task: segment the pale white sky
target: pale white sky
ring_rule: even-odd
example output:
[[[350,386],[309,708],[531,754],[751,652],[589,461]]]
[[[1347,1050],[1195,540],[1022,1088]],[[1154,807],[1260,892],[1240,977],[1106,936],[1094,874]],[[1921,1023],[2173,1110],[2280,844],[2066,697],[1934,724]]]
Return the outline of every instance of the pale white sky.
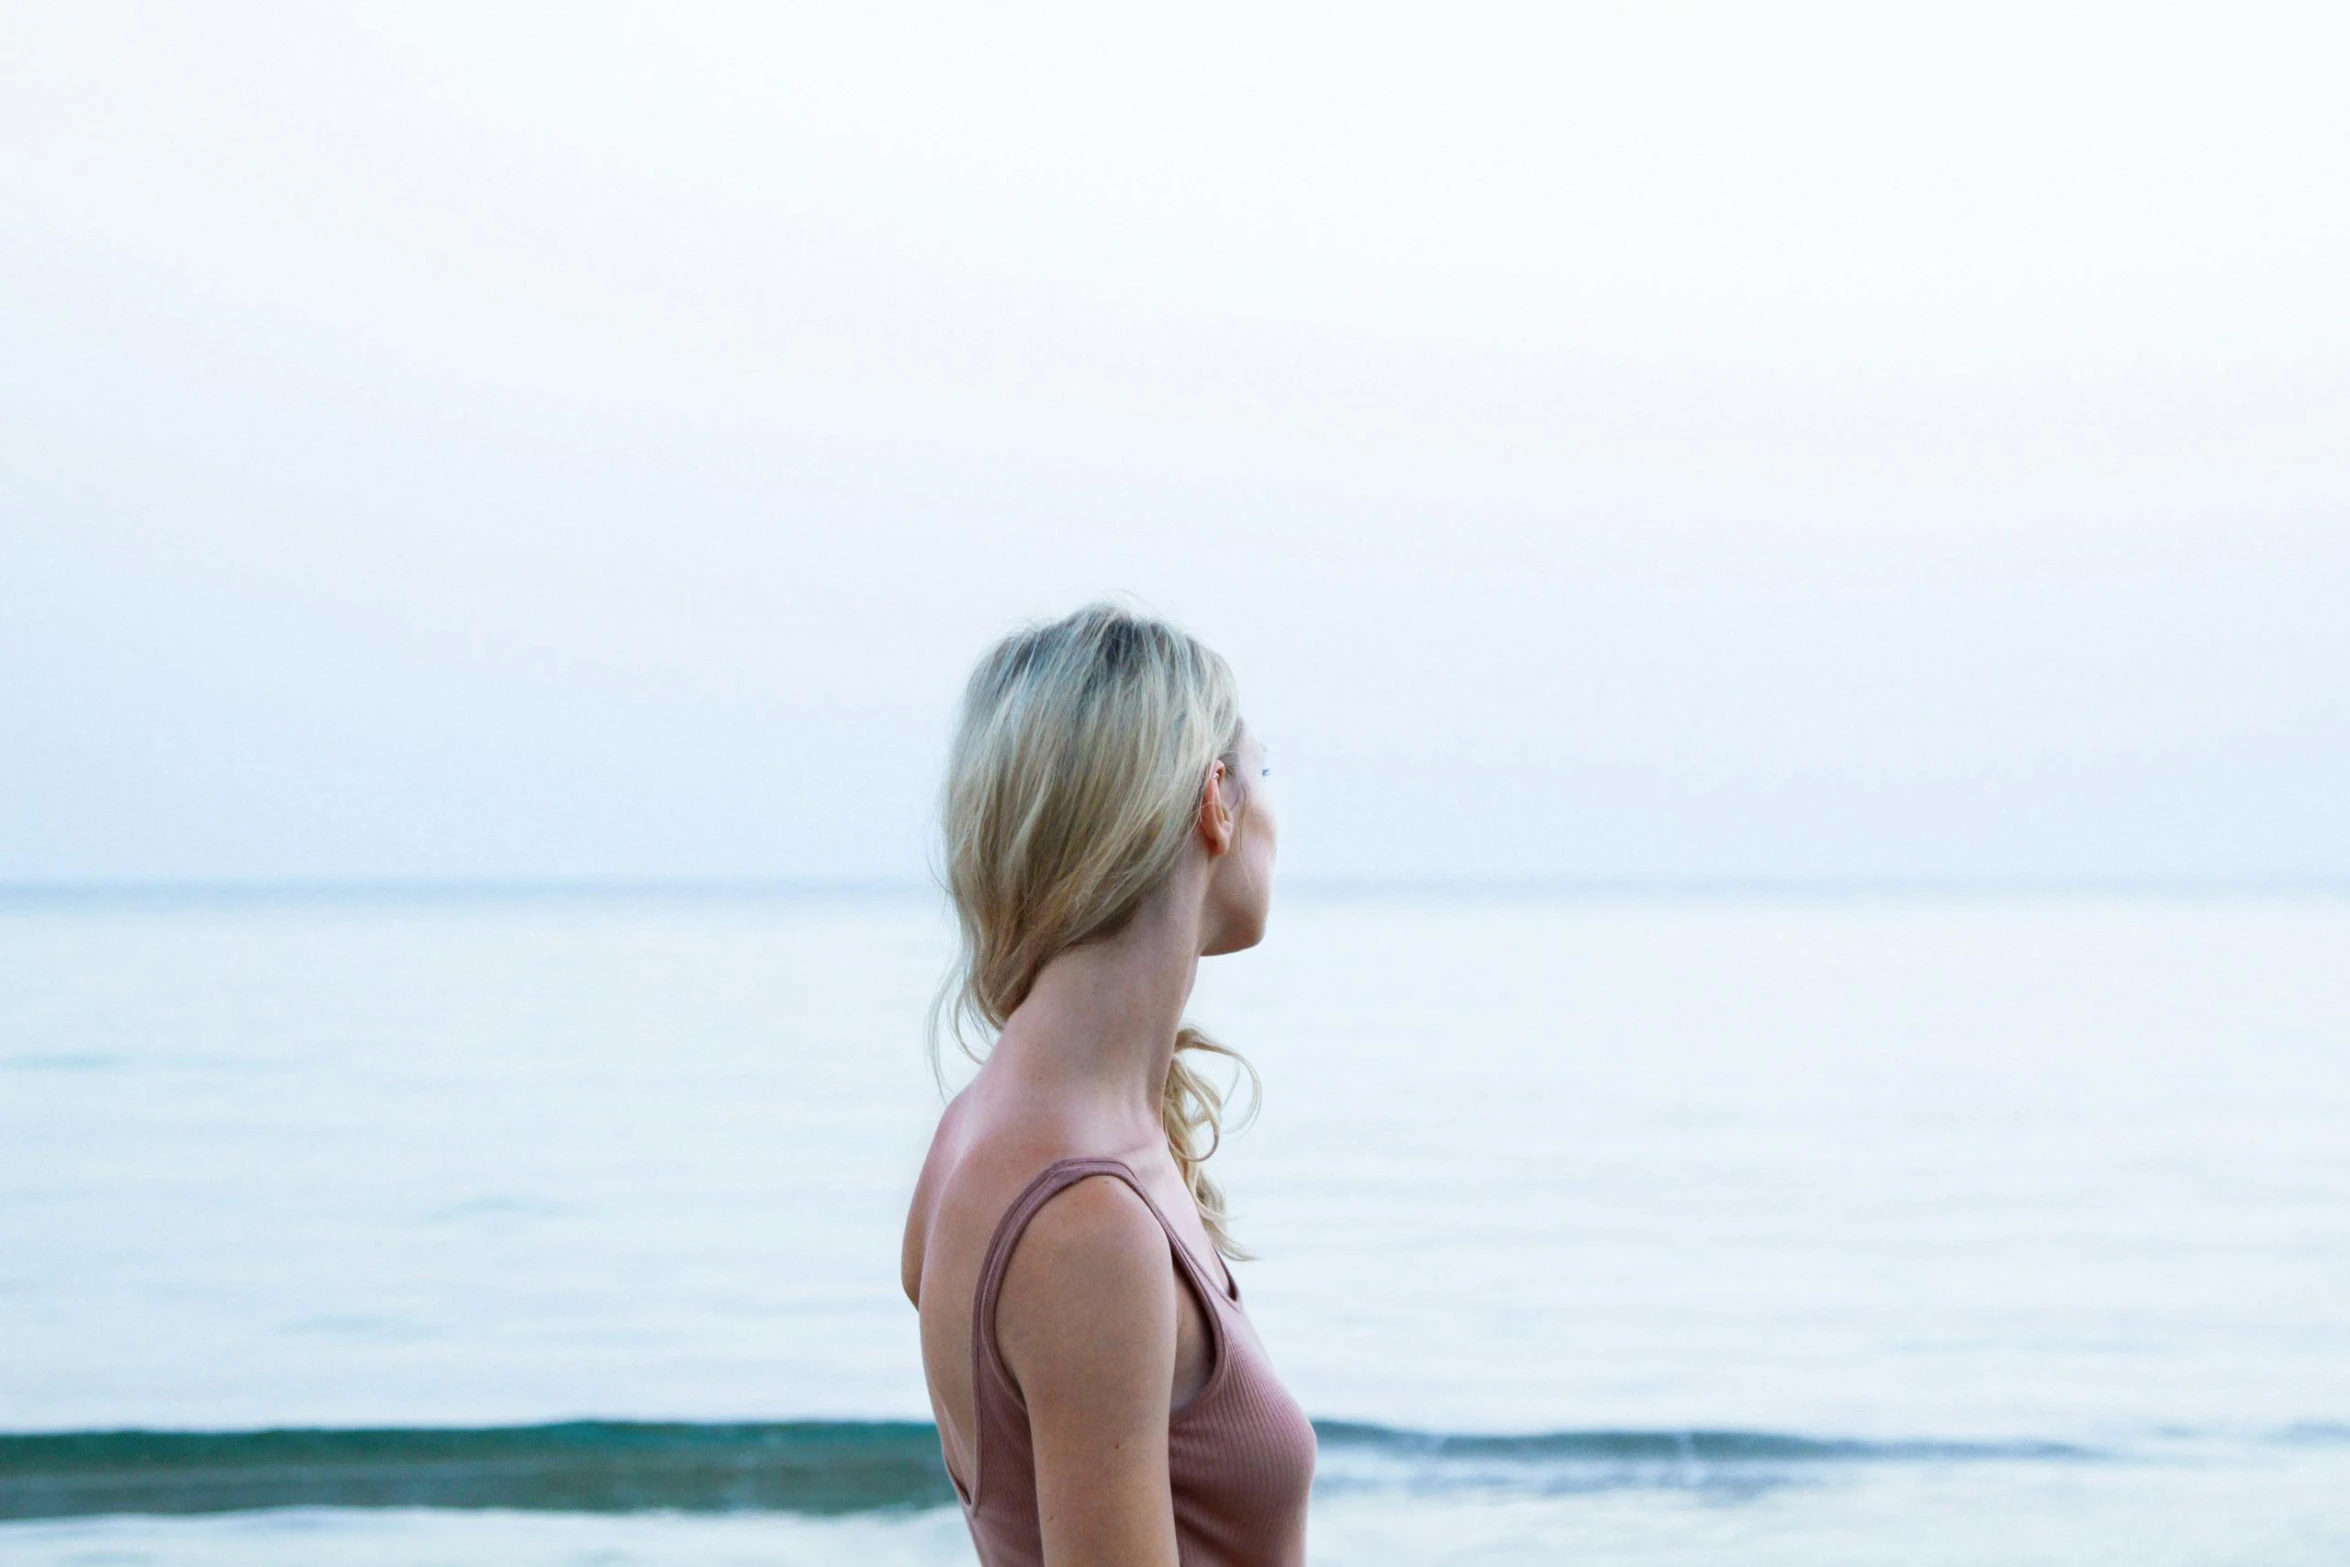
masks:
[[[1008,624],[1121,588],[1194,626],[1232,657],[1283,784],[1285,867],[1317,877],[1853,875],[2345,877],[2350,861],[2350,11],[2338,6],[859,8],[305,5],[11,5],[0,17],[0,881],[302,877],[897,877],[921,873],[948,710],[969,661]]]

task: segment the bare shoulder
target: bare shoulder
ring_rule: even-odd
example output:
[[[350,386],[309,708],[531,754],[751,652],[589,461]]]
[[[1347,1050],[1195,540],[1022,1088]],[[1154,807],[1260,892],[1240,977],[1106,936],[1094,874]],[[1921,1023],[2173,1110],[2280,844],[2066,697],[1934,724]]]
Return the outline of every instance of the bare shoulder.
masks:
[[[1106,1174],[1082,1177],[1053,1196],[1032,1215],[1008,1260],[998,1301],[996,1343],[1029,1396],[1060,1390],[1075,1394],[1091,1392],[1124,1403],[1138,1397],[1164,1420],[1177,1336],[1177,1290],[1165,1234],[1144,1200],[1121,1179]]]
[[[1173,1284],[1166,1236],[1145,1200],[1124,1180],[1108,1173],[1081,1176],[1043,1203],[1028,1221],[1007,1268],[1007,1287],[1016,1273],[1041,1282],[1080,1283],[1060,1275],[1102,1270],[1114,1278],[1131,1273],[1165,1284],[1171,1297]]]

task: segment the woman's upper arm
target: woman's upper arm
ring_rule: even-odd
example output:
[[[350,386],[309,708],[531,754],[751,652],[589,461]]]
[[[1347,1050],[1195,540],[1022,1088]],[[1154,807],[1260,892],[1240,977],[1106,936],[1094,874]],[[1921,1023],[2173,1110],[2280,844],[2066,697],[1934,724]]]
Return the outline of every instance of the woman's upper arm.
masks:
[[[996,1340],[1026,1402],[1034,1450],[1045,1561],[1053,1567],[1174,1566],[1177,1556],[1167,1465],[1170,1401],[1177,1342],[1177,1287],[1165,1233],[1138,1195],[1115,1177],[1090,1177],[1054,1196],[1029,1222],[1007,1266],[997,1307]]]

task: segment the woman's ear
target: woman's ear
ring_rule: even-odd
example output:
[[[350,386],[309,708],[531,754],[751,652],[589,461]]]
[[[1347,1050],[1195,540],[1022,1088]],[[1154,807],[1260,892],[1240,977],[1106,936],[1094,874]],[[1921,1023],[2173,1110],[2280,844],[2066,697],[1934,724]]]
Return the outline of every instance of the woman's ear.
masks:
[[[1223,785],[1227,775],[1226,763],[1220,759],[1212,763],[1204,782],[1199,815],[1199,831],[1211,858],[1220,857],[1231,849],[1235,820],[1233,809],[1223,799]]]

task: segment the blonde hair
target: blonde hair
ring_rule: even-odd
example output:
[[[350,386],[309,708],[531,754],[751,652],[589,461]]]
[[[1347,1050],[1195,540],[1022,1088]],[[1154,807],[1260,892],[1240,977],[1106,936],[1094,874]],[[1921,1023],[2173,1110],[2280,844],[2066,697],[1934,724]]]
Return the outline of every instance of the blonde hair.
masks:
[[[1209,766],[1231,756],[1241,730],[1236,683],[1224,660],[1188,634],[1166,623],[1102,602],[1005,637],[981,660],[968,683],[944,789],[945,878],[961,926],[961,958],[938,999],[949,1029],[967,1057],[983,1060],[964,1030],[968,1023],[991,1038],[1024,1000],[1045,963],[1067,948],[1119,931],[1174,870],[1193,831]],[[1252,1082],[1251,1115],[1260,1083],[1248,1061],[1185,1021],[1179,1030],[1159,1112],[1169,1149],[1219,1251],[1245,1258],[1230,1236],[1224,1197],[1203,1168],[1223,1136],[1225,1091],[1183,1057],[1189,1052],[1229,1057]],[[938,1069],[935,1017],[931,1060]]]

